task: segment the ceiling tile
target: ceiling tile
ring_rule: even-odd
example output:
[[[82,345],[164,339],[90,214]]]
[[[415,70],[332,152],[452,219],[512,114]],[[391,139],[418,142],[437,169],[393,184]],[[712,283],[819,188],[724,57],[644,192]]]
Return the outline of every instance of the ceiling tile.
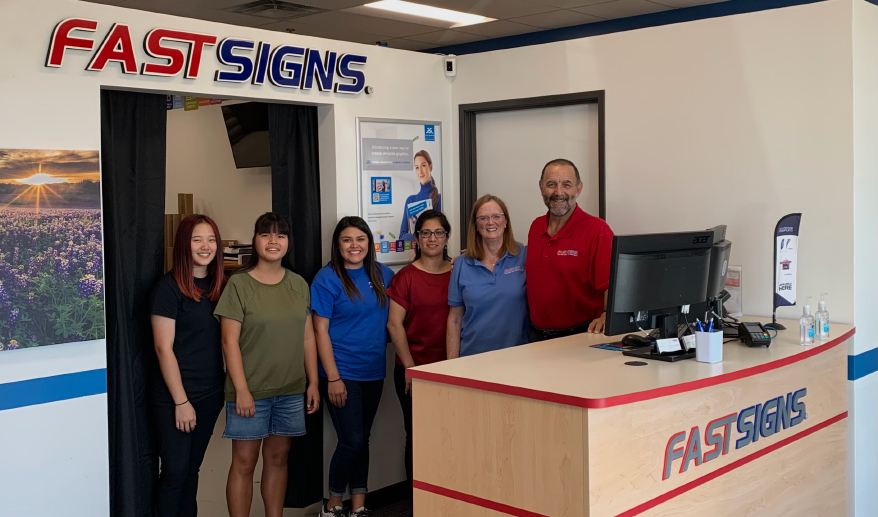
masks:
[[[708,4],[719,3],[728,0],[656,0],[656,4],[657,3],[673,8],[682,8]]]
[[[204,9],[224,9],[248,3],[253,0],[174,0],[174,3],[196,7]],[[140,0],[127,0],[126,4],[132,4],[136,3]],[[297,0],[295,0],[295,3],[301,3]]]
[[[296,22],[326,28],[357,31],[363,31],[373,34],[379,34],[386,38],[392,38],[405,37],[435,31],[435,27],[370,16],[366,16],[340,11],[332,11],[324,13],[294,19]]]
[[[551,29],[603,21],[603,18],[567,10],[561,10],[552,12],[512,19],[512,21],[547,29]]]
[[[614,19],[652,13],[669,10],[668,7],[645,0],[617,0],[609,2],[585,7],[572,9],[575,11],[607,19]]]
[[[387,41],[389,48],[418,51],[433,47],[436,45],[434,43],[420,42],[404,38],[399,38],[393,39]]]
[[[385,41],[389,39],[386,35],[382,35],[330,26],[327,27],[294,22],[290,21],[281,21],[259,27],[263,29],[281,32],[287,32],[287,29],[294,29],[293,34],[360,43],[373,44],[378,41]]]
[[[183,16],[193,18],[198,18],[193,13],[199,11],[190,5],[180,4],[173,2],[169,2],[157,0],[132,0],[128,1],[102,2],[101,3],[116,5],[127,8],[178,16]]]
[[[443,30],[409,37],[408,39],[421,42],[430,43],[436,46],[441,45],[449,45],[466,43],[488,39],[484,37],[453,30]]]
[[[523,0],[417,0],[418,3],[480,15],[498,19],[503,19],[547,12],[555,10],[554,7],[536,4]]]
[[[191,17],[214,22],[251,27],[259,27],[274,22],[274,20],[268,18],[249,15],[217,9],[205,9],[195,8]]]
[[[608,2],[612,0],[526,0],[529,2],[537,4],[561,8],[567,9],[572,8]]]
[[[316,7],[331,10],[344,9],[361,5],[374,1],[376,0],[285,0],[292,3]],[[251,0],[239,0],[239,3],[245,3]]]
[[[457,31],[484,36],[490,38],[496,38],[532,32],[542,30],[541,28],[505,20],[495,21],[461,27],[456,29]]]

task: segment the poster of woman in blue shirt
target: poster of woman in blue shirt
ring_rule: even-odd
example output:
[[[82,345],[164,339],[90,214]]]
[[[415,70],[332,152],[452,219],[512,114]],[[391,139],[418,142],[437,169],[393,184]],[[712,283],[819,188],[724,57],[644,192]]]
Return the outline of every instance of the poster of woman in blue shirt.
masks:
[[[416,222],[418,214],[430,208],[441,212],[441,196],[435,180],[432,175],[433,167],[433,162],[429,153],[425,150],[420,150],[414,156],[414,169],[420,184],[419,193],[408,196],[403,206],[403,213],[400,230],[400,240],[414,240],[411,230]],[[431,203],[417,203],[428,199]]]

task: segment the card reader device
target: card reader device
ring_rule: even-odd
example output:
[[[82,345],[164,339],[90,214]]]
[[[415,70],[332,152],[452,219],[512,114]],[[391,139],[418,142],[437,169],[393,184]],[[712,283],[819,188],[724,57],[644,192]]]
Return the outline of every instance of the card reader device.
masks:
[[[740,340],[747,345],[751,347],[760,346],[770,346],[771,342],[771,336],[763,325],[757,322],[743,322],[739,324],[738,332]]]

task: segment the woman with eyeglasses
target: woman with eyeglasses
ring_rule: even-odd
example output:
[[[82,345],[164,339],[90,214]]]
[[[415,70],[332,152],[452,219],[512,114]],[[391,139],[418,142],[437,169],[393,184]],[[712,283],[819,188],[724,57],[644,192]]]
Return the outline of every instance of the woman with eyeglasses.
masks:
[[[448,293],[449,312],[446,338],[448,359],[521,345],[528,342],[528,314],[525,271],[526,247],[515,241],[506,204],[499,198],[489,194],[478,199],[474,205],[469,223],[466,252],[456,260],[451,276]]]
[[[452,269],[447,247],[450,225],[445,215],[436,210],[427,210],[420,214],[416,222],[414,234],[418,244],[415,261],[401,269],[393,279],[387,291],[391,300],[387,327],[396,352],[396,365],[394,371],[394,384],[402,409],[406,434],[405,462],[408,479],[412,483],[412,415],[411,380],[406,378],[406,369],[445,360],[446,356],[446,327],[449,310],[448,301],[448,287]]]

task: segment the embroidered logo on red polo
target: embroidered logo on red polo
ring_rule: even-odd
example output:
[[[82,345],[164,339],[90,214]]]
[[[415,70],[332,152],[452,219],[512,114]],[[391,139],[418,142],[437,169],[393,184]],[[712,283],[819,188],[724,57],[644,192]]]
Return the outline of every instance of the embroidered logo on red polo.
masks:
[[[558,250],[557,253],[558,256],[574,256],[574,257],[578,256],[578,251],[576,250]]]

